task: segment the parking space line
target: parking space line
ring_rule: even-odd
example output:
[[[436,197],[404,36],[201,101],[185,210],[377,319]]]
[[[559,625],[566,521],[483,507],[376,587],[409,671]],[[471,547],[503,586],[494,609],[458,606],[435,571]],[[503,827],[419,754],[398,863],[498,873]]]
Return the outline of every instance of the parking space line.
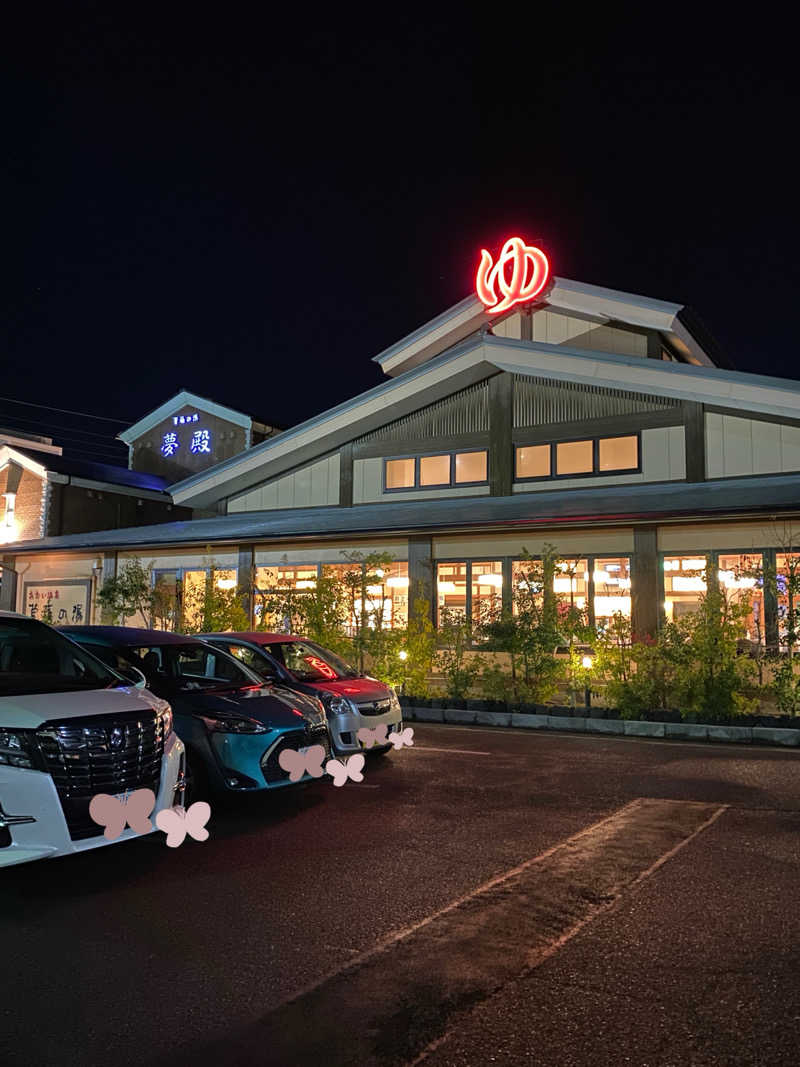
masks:
[[[649,877],[721,816],[727,805],[640,798],[512,869],[497,876],[419,922],[391,936],[282,1003],[242,1033],[226,1035],[225,1041],[195,1051],[203,1061],[291,1063],[296,1067],[393,1064],[416,1061],[442,1042],[458,1015],[544,961],[639,881]]]
[[[447,753],[462,754],[484,756],[488,756],[493,755],[488,751],[467,750],[448,748],[443,748],[431,746],[415,744],[413,747],[414,751],[440,752]]]

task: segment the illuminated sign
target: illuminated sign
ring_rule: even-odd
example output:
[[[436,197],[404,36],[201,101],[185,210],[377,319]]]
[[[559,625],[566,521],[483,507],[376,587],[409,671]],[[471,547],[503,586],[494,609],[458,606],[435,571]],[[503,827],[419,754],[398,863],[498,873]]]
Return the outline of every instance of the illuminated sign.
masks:
[[[517,304],[533,300],[542,292],[550,278],[550,269],[548,259],[542,251],[533,246],[526,245],[521,237],[512,237],[506,241],[496,261],[488,250],[483,249],[476,277],[476,291],[487,312],[495,314],[506,311]]]
[[[171,457],[176,453],[179,447],[178,435],[173,432],[169,432],[164,434],[161,449],[162,454],[166,457]]]
[[[192,413],[190,414],[177,416],[173,416],[173,421],[174,425],[181,425],[199,421],[199,413]]]
[[[210,431],[204,429],[194,431],[190,445],[190,450],[193,454],[204,453],[211,453],[210,442]]]

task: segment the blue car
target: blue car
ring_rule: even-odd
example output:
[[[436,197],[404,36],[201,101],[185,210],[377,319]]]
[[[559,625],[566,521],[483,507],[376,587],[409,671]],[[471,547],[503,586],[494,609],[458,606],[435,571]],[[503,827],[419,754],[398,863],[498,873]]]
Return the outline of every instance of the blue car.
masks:
[[[325,710],[319,701],[277,685],[268,684],[229,654],[191,637],[146,629],[104,626],[61,627],[63,633],[117,671],[171,703],[175,730],[185,747],[187,759],[187,803],[212,791],[255,792],[291,785],[288,772],[281,767],[278,759],[285,748],[300,750],[313,745],[323,745],[327,759],[331,751]],[[311,781],[307,773],[300,781]]]

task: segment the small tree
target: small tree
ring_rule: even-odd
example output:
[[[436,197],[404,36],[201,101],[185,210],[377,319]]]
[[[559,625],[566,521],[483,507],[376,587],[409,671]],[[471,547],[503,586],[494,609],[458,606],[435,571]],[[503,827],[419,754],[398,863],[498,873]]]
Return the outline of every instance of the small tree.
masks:
[[[104,621],[113,625],[118,624],[125,625],[126,620],[141,615],[147,628],[152,628],[154,611],[154,595],[152,579],[153,562],[146,566],[138,558],[124,561],[118,574],[114,577],[107,579],[97,594],[97,601],[100,606]]]
[[[480,671],[480,662],[475,658],[470,659],[468,655],[472,636],[470,622],[462,612],[444,607],[440,611],[439,639],[440,647],[436,657],[438,667],[444,676],[447,696],[454,700],[462,700],[466,698],[477,678]]]
[[[406,657],[402,662],[402,681],[403,691],[415,696],[424,697],[429,693],[429,676],[432,670],[436,651],[436,632],[431,619],[431,604],[426,598],[416,598],[405,633],[404,647],[400,651],[406,651]]]
[[[182,632],[189,634],[247,630],[250,624],[243,603],[243,591],[238,588],[224,588],[219,585],[219,566],[214,559],[205,558],[204,563],[206,571],[205,581],[201,585],[184,594],[182,609]]]

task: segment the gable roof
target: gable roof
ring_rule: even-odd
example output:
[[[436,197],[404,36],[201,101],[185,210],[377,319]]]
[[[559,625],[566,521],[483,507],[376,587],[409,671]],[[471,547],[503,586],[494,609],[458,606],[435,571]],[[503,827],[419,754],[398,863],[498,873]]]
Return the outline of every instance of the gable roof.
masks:
[[[23,467],[39,477],[44,478],[48,472],[110,485],[117,485],[149,492],[163,494],[166,500],[170,501],[166,479],[159,476],[105,463],[77,460],[61,455],[41,452],[0,444],[0,471],[10,461],[17,462]]]
[[[174,503],[203,508],[319,457],[368,432],[470,385],[503,371],[536,377],[605,386],[635,394],[655,395],[743,409],[780,417],[800,418],[800,382],[702,366],[590,351],[577,348],[478,334],[417,367],[217,465],[171,486]]]
[[[178,409],[185,406],[194,406],[207,413],[226,420],[242,427],[246,430],[251,430],[254,421],[252,417],[186,390],[182,390],[173,397],[149,413],[116,436],[127,445],[131,445],[134,441],[174,413]]]
[[[672,344],[692,363],[709,366],[726,365],[716,346],[692,311],[683,305],[561,278],[554,278],[552,286],[536,309],[550,309],[604,324],[619,323],[656,331],[669,338]],[[474,293],[374,357],[386,374],[394,377],[433,358],[447,348],[474,332],[519,312],[518,307],[495,319],[487,314],[483,304]]]

